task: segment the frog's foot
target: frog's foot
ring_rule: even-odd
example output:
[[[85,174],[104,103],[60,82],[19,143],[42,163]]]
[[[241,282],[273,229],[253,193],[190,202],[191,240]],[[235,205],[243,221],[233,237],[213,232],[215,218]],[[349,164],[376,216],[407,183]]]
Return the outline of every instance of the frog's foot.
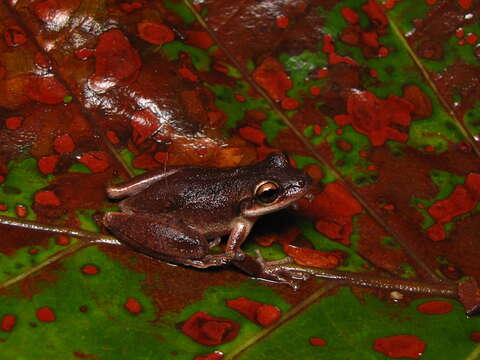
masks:
[[[257,257],[252,259],[259,265],[259,269],[252,275],[265,280],[289,284],[296,291],[299,287],[301,282],[306,280],[311,276],[307,272],[296,269],[289,266],[294,264],[293,259],[289,257],[275,261],[265,261],[257,248],[256,253]]]
[[[186,260],[182,262],[184,265],[191,266],[197,268],[203,269],[211,267],[223,266],[229,263],[233,260],[234,256],[226,254],[216,254],[212,255],[207,255],[201,259],[197,259],[193,260],[193,259]]]

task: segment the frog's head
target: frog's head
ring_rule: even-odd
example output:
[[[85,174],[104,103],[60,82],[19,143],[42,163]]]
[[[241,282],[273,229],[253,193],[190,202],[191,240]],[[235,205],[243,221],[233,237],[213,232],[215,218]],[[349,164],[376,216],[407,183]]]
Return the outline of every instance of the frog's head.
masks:
[[[291,166],[286,156],[282,153],[271,153],[266,159],[255,166],[256,173],[261,175],[253,187],[251,196],[242,203],[242,214],[247,217],[257,217],[280,210],[289,206],[307,194],[311,189],[312,183],[312,179],[301,170]]]

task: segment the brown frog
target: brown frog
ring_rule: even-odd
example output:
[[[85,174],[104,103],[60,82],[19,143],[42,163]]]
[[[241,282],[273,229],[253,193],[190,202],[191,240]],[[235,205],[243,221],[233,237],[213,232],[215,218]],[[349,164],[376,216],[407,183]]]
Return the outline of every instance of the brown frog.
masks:
[[[302,278],[303,274],[283,274],[277,273],[260,259],[254,259],[246,255],[240,248],[256,220],[263,215],[271,213],[287,207],[306,195],[311,188],[312,179],[302,171],[291,166],[286,156],[281,153],[272,153],[264,161],[248,166],[225,168],[210,168],[189,166],[160,170],[139,176],[123,184],[111,186],[106,190],[111,199],[124,199],[118,204],[122,212],[109,212],[104,215],[103,223],[120,241],[136,250],[156,258],[175,263],[200,268],[223,265],[231,262],[252,275],[266,279],[291,283],[293,278]],[[224,253],[212,255],[210,249],[220,242],[220,237],[229,234]]]

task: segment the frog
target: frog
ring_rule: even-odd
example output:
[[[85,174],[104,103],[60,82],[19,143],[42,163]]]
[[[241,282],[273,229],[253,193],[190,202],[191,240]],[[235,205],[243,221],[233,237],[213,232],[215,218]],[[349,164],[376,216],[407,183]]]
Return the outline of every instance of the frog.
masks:
[[[108,197],[118,202],[119,212],[106,212],[103,218],[103,224],[109,232],[118,238],[120,242],[137,251],[159,260],[202,269],[232,264],[252,276],[266,280],[288,283],[294,287],[297,280],[303,280],[305,273],[283,271],[286,267],[276,266],[283,262],[267,262],[258,254],[254,257],[244,252],[241,248],[256,221],[264,215],[279,211],[295,204],[301,199],[311,194],[313,180],[305,172],[291,165],[287,156],[280,152],[272,152],[262,161],[249,165],[234,167],[218,167],[180,166],[156,170],[136,177],[124,183],[109,186],[106,190]],[[229,235],[222,253],[213,253],[211,249],[220,244],[223,237]]]

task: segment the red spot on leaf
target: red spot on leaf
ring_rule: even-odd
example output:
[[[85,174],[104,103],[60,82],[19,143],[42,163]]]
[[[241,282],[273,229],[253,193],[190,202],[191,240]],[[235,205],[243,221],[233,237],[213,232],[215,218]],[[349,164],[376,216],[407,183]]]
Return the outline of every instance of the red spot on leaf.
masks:
[[[41,205],[46,206],[59,206],[61,203],[57,196],[53,191],[49,190],[45,190],[43,191],[38,191],[35,195],[35,202]]]
[[[57,136],[54,141],[54,150],[60,154],[69,153],[73,151],[75,147],[73,140],[69,134],[65,134],[63,135]]]
[[[144,21],[139,23],[137,27],[140,38],[152,44],[161,45],[174,41],[175,35],[171,29],[167,26],[163,24],[154,22]]]
[[[356,24],[359,20],[359,15],[353,10],[349,8],[342,8],[341,11],[342,15],[347,22],[351,24]]]
[[[97,151],[89,151],[91,152],[84,153],[79,160],[79,162],[87,166],[92,172],[96,173],[104,171],[109,168],[108,156],[105,152]]]
[[[45,156],[40,158],[38,162],[38,166],[41,173],[44,174],[51,174],[54,170],[59,159],[59,155],[52,155],[50,156]]]
[[[264,143],[266,136],[261,130],[254,127],[248,126],[239,129],[239,133],[242,138],[255,144],[260,145],[264,144]]]
[[[179,73],[182,77],[191,81],[194,82],[198,81],[198,76],[194,74],[191,70],[185,67],[183,67],[178,70]]]
[[[465,181],[465,186],[469,191],[472,195],[472,197],[476,199],[478,202],[480,199],[480,173],[472,173],[467,176],[467,177]]]
[[[453,308],[452,304],[448,302],[444,301],[430,301],[420,304],[417,308],[417,310],[425,314],[432,315],[445,314],[451,312]]]
[[[327,184],[322,192],[317,195],[311,202],[301,202],[302,206],[302,212],[306,215],[314,219],[318,219],[315,225],[318,231],[331,239],[339,241],[344,244],[350,244],[349,238],[353,230],[352,223],[352,217],[362,211],[362,207],[358,202],[346,189],[342,184],[335,182]]]
[[[244,96],[240,94],[235,94],[235,97],[237,101],[241,102],[245,102],[246,100]]]
[[[137,51],[133,48],[128,40],[120,30],[114,29],[102,34],[99,38],[99,42],[96,48],[95,53],[96,60],[95,73],[90,79],[89,84],[94,91],[106,91],[116,86],[125,86],[135,81],[140,70],[141,65],[141,61]]]
[[[124,2],[120,4],[120,7],[124,12],[129,13],[134,11],[143,7],[143,4],[139,1],[134,1],[130,3]]]
[[[132,136],[134,143],[139,144],[143,143],[146,139],[153,135],[153,133],[159,129],[160,125],[158,120],[155,114],[149,110],[145,109],[134,113],[131,122],[131,124],[134,130]]]
[[[472,331],[470,335],[470,339],[476,342],[480,342],[480,331]]]
[[[379,55],[380,57],[384,57],[388,56],[389,52],[388,48],[384,47],[381,47],[379,50]]]
[[[280,309],[272,305],[262,305],[257,309],[256,316],[256,322],[263,327],[268,327],[272,325],[277,322],[281,315],[281,313]]]
[[[311,86],[309,90],[310,90],[310,92],[313,96],[317,96],[320,95],[321,92],[319,87],[315,86]]]
[[[472,174],[467,175],[464,185],[457,185],[452,193],[448,198],[435,202],[428,210],[429,214],[435,219],[437,223],[427,229],[427,233],[431,240],[437,241],[445,239],[445,231],[443,228],[443,224],[450,222],[457,216],[462,215],[471,211],[476,207],[480,198],[480,174]]]
[[[478,37],[477,35],[473,33],[469,33],[466,37],[465,39],[468,44],[473,45],[478,41]]]
[[[16,324],[16,316],[11,314],[7,314],[3,316],[1,321],[0,328],[3,331],[8,332],[12,331]]]
[[[121,141],[120,140],[115,132],[111,130],[108,130],[106,133],[106,135],[109,141],[113,144],[117,144]]]
[[[335,48],[333,44],[333,39],[332,35],[328,34],[325,34],[323,37],[323,44],[322,51],[328,54],[333,53],[335,50]]]
[[[324,173],[321,167],[315,164],[310,164],[305,167],[304,170],[313,180],[318,182],[319,181],[324,177]]]
[[[41,308],[36,311],[36,315],[39,321],[44,322],[53,322],[56,320],[56,316],[52,309],[50,307],[46,306]]]
[[[433,108],[432,103],[430,99],[418,86],[414,85],[406,85],[403,90],[403,98],[409,102],[413,105],[412,114],[421,118],[427,118],[432,116]]]
[[[378,34],[374,32],[365,32],[363,33],[362,34],[362,39],[363,43],[369,46],[374,48],[378,48],[380,45],[378,41]]]
[[[8,210],[8,206],[4,203],[0,203],[0,211],[6,211]],[[1,184],[1,180],[0,182]]]
[[[274,100],[279,101],[284,99],[288,90],[292,88],[292,82],[289,76],[285,72],[282,65],[273,57],[267,57],[253,73],[252,75],[254,79]]]
[[[100,270],[99,269],[97,266],[91,264],[87,264],[82,267],[81,272],[86,275],[94,275],[98,274]]]
[[[396,3],[396,0],[386,0],[384,4],[386,9],[393,9]],[[397,0],[399,1],[401,0]]]
[[[301,265],[322,268],[335,268],[339,266],[342,262],[345,256],[341,251],[326,252],[308,248],[302,248],[290,245],[283,247],[285,253],[293,258],[296,263]]]
[[[185,31],[186,38],[186,42],[191,45],[198,47],[205,50],[209,48],[215,44],[214,40],[211,37],[206,31]]]
[[[362,6],[362,10],[366,13],[370,20],[377,26],[381,28],[385,28],[388,24],[388,20],[386,16],[381,8],[379,4],[376,0],[368,0],[368,3]]]
[[[223,65],[218,63],[214,63],[213,66],[214,69],[222,73],[226,74],[228,73],[228,69],[227,67]]]
[[[134,298],[131,298],[131,297],[127,299],[124,305],[124,308],[131,313],[135,315],[141,312],[142,312],[143,308],[141,304]]]
[[[320,79],[325,78],[328,76],[328,69],[326,68],[321,68],[323,69],[319,69],[316,73],[316,77]]]
[[[239,312],[245,316],[253,322],[256,322],[256,312],[258,308],[262,305],[262,303],[255,301],[249,299],[244,297],[239,297],[239,298],[231,300],[226,301],[227,306]]]
[[[322,347],[327,345],[326,341],[324,339],[316,337],[311,337],[309,340],[310,344],[313,346],[317,346]]]
[[[469,10],[471,8],[472,4],[472,0],[458,0],[459,5],[465,10]]]
[[[277,27],[281,29],[285,29],[287,28],[289,24],[289,21],[288,17],[284,16],[285,15],[281,15],[276,17],[276,23]]]
[[[62,246],[64,246],[69,245],[70,241],[69,237],[68,237],[64,235],[59,235],[57,238],[56,244]]]
[[[340,139],[336,141],[336,145],[339,149],[343,151],[348,152],[352,150],[353,146],[351,143],[346,140],[342,139]]]
[[[425,351],[426,345],[423,341],[416,336],[412,335],[396,335],[388,337],[376,339],[373,346],[374,350],[375,350],[389,357],[394,358],[403,358],[418,359],[422,354]]]
[[[293,110],[299,107],[299,102],[295,99],[286,97],[281,101],[281,105],[283,109],[288,110]]]
[[[23,117],[10,117],[5,120],[5,125],[7,129],[11,130],[15,130],[19,128],[22,124],[23,120]]]
[[[48,76],[48,77],[32,75],[29,80],[29,84],[25,91],[27,96],[31,99],[45,104],[55,104],[62,103],[67,95],[67,92],[65,88],[56,78],[52,76]]]
[[[23,44],[27,41],[27,36],[24,30],[18,26],[14,25],[5,29],[4,34],[4,38],[7,45],[11,47],[15,47],[19,46]]]
[[[15,210],[17,216],[20,217],[26,217],[28,214],[28,210],[25,206],[21,205],[16,205]]]
[[[194,360],[219,360],[223,359],[224,356],[222,352],[218,351],[214,351],[214,352],[204,355],[199,355],[194,358]]]
[[[242,297],[235,299],[231,300],[227,300],[227,306],[239,312],[245,316],[251,321],[256,323],[264,327],[268,327],[272,325],[277,322],[281,315],[281,311],[276,307],[272,305],[265,304],[255,301],[249,299],[244,297]]]
[[[391,211],[395,210],[395,206],[392,204],[387,204],[383,206],[383,210],[384,209],[388,211]]]
[[[426,230],[427,236],[433,241],[440,241],[445,240],[446,236],[446,233],[444,228],[442,224],[437,223],[433,225]]]
[[[338,115],[334,117],[335,122],[340,126],[351,124],[357,132],[361,133],[369,137],[372,145],[377,146],[383,145],[388,139],[405,143],[408,139],[408,133],[399,131],[398,126],[409,127],[411,120],[411,113],[413,109],[413,105],[408,101],[398,97],[395,95],[391,95],[385,100],[378,98],[372,93],[368,91],[356,91],[349,96],[347,102],[347,115]]]
[[[196,312],[189,319],[182,323],[180,325],[181,330],[194,341],[206,346],[217,346],[231,341],[238,335],[239,329],[239,325],[234,321],[223,318],[214,317],[204,312]]]
[[[343,63],[356,66],[358,63],[352,59],[350,57],[337,55],[336,53],[330,53],[329,56],[329,64],[334,65],[338,64]]]

